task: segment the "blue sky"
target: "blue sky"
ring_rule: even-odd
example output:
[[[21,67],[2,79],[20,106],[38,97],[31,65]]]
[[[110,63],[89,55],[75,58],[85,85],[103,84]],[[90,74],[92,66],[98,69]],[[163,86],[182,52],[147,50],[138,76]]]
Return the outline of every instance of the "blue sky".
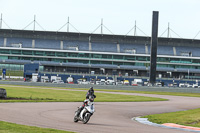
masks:
[[[78,31],[82,32],[91,33],[100,25],[102,17],[105,26],[116,35],[124,35],[128,33],[134,26],[136,21],[138,29],[137,30],[137,35],[146,36],[138,30],[140,29],[149,36],[151,36],[152,15],[152,11],[159,11],[159,36],[166,30],[168,26],[168,22],[170,23],[170,27],[173,31],[170,32],[170,36],[176,38],[180,37],[193,39],[200,30],[200,0],[122,0],[55,0],[0,0],[0,11],[3,15],[3,20],[13,29],[22,29],[26,27],[33,19],[36,14],[36,20],[45,30],[50,31],[56,31],[62,27],[67,21],[68,17],[70,18],[70,22]],[[103,33],[108,34],[112,34],[104,28]],[[33,25],[26,28],[28,30],[33,29]],[[36,30],[42,30],[37,24],[36,26]],[[66,26],[60,31],[67,31],[67,26]],[[76,32],[71,26],[69,31]],[[129,35],[134,35],[134,30],[129,33]],[[167,37],[167,32],[164,33],[162,37]],[[200,34],[195,38],[200,40]],[[3,28],[7,28],[7,27],[3,22]],[[94,33],[100,33],[100,29],[99,29]],[[175,35],[176,32],[179,36]]]

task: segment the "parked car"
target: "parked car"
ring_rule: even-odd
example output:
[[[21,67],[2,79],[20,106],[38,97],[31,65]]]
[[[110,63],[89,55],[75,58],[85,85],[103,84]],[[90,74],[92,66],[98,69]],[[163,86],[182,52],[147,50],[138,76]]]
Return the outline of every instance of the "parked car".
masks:
[[[193,84],[192,87],[194,88],[198,88],[198,84]]]
[[[144,82],[144,86],[148,86],[149,82],[145,81],[147,82]]]
[[[178,87],[178,84],[176,83],[172,83],[168,84],[168,87]]]
[[[56,80],[51,83],[62,83],[60,84],[64,83],[63,80]]]
[[[100,85],[105,85],[106,83],[105,84],[105,79],[100,79]]]
[[[90,84],[90,82],[88,81],[84,81],[79,84]]]
[[[98,80],[97,82],[96,80],[96,85],[100,85],[101,82]]]
[[[189,84],[187,83],[181,83],[180,82],[179,87],[189,87]]]
[[[116,85],[123,85],[123,82],[119,81],[118,82],[117,80]]]
[[[162,83],[161,82],[157,82],[155,85],[155,86],[160,87],[162,87]]]
[[[194,86],[190,84],[187,85],[188,88],[192,88]]]
[[[110,79],[106,80],[106,85],[115,85],[115,81]]]
[[[142,79],[134,79],[134,81],[132,81],[132,86],[143,86],[143,82]]]
[[[124,80],[123,83],[123,85],[129,85],[129,80]]]

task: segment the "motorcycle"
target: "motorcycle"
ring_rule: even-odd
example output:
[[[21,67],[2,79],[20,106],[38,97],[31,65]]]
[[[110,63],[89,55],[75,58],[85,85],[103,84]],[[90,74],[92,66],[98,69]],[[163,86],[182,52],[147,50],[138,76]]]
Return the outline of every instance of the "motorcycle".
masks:
[[[81,106],[79,107],[77,111],[75,111],[74,122],[82,121],[84,125],[85,124],[89,121],[90,118],[93,114],[95,110],[94,107],[94,102],[88,101],[86,105],[82,110],[78,116],[78,111],[80,107],[81,109]]]

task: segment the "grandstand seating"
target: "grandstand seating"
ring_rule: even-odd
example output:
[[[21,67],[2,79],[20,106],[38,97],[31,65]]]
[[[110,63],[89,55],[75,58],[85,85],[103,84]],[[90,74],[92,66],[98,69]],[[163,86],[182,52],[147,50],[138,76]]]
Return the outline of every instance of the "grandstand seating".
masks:
[[[0,47],[3,47],[4,39],[5,38],[0,37]]]
[[[75,66],[78,67],[76,66],[83,67],[88,67],[88,64],[78,63],[69,62],[67,63],[63,63],[48,61],[34,61],[34,63],[39,63],[41,65],[45,65],[58,66]]]
[[[118,65],[104,64],[91,64],[91,67],[100,68],[115,68],[113,69],[118,68]]]
[[[10,59],[4,60],[0,59],[0,62],[2,62],[14,64],[24,64],[31,63],[31,61],[29,60],[18,60]]]
[[[48,65],[55,66],[59,66],[61,64],[59,62],[55,62],[47,61],[37,61],[39,62],[35,61],[34,62],[34,63],[38,63],[42,65]]]
[[[112,43],[114,44],[110,43],[100,43],[92,42],[92,51],[107,52],[117,52],[117,44],[116,44]]]
[[[158,44],[157,50],[157,54],[160,55],[174,55],[173,51],[173,47],[171,46],[159,46]]]
[[[120,52],[125,53],[127,49],[128,50],[132,50],[135,49],[136,50],[136,54],[145,54],[145,45],[141,44],[120,44]]]
[[[32,39],[22,38],[7,38],[7,42],[6,46],[11,47],[13,46],[10,44],[17,44],[21,43],[22,44],[22,48],[23,47],[31,48],[32,46]]]
[[[200,73],[200,70],[198,69],[189,69],[189,72],[192,73]]]
[[[199,47],[190,47],[180,46],[182,47],[178,46],[180,47],[176,47],[177,55],[180,56],[181,56],[181,53],[186,52],[187,53],[191,52],[191,56],[195,57],[199,57],[200,55],[200,51],[199,53],[200,49]]]
[[[83,67],[89,67],[89,65],[87,64],[79,63],[75,63],[70,62],[66,63],[62,63],[62,66],[73,66],[78,67],[76,66]]]
[[[120,68],[123,69],[130,69],[135,70],[133,69],[138,70],[146,70],[146,66],[134,66],[124,65],[120,65]]]
[[[200,70],[198,69],[194,69],[180,68],[176,68],[176,71],[179,72],[186,72],[187,73],[189,69],[189,73],[200,73]]]
[[[51,39],[53,40],[47,39],[35,39],[35,48],[39,48],[52,49],[60,49],[60,41],[59,40],[55,40]]]
[[[78,47],[78,50],[81,51],[88,51],[89,49],[89,42],[81,41],[63,41],[63,49],[69,49],[70,51],[69,47]]]
[[[170,71],[168,72],[173,71],[174,71],[174,68],[166,67],[157,67],[157,71]]]
[[[35,48],[54,49],[60,49],[60,40],[40,39],[35,39]],[[92,51],[107,52],[118,52],[117,49],[117,44],[115,43],[108,43],[92,42]],[[63,49],[69,49],[70,51],[69,47],[78,47],[78,50],[81,51],[89,51],[89,42],[85,41],[70,41],[64,40],[63,43]],[[128,50],[136,50],[136,54],[146,54],[145,49],[145,45],[141,44],[120,44],[120,52],[123,53],[127,53]],[[32,41],[33,39],[28,38],[24,38],[8,37],[6,46],[11,47],[12,47],[11,44],[17,44],[22,43],[22,47],[25,48],[31,48],[32,46]],[[187,53],[191,52],[191,56],[196,57],[200,57],[200,48],[198,47],[191,47],[181,46],[177,46],[176,49],[176,54],[177,56],[181,56],[183,52]],[[158,45],[157,54],[160,55],[174,55],[173,48],[174,47],[170,46]],[[0,46],[2,47],[4,42],[4,38],[2,36],[0,39]],[[148,45],[148,53],[150,53],[150,45]]]

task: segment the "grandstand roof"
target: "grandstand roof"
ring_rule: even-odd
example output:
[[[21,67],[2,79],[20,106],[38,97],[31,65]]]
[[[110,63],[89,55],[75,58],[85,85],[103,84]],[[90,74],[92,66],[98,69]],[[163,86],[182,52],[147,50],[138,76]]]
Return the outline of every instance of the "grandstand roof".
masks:
[[[64,32],[46,31],[42,31],[22,30],[18,30],[4,29],[0,29],[0,37],[11,37],[30,38],[36,38],[45,39],[64,40],[73,40],[88,41],[90,36],[92,42],[105,42],[124,43],[131,43],[135,42],[144,44],[150,44],[151,38],[152,37],[139,36],[119,35],[99,34],[82,33],[68,32]],[[172,38],[158,38],[158,45],[162,45],[181,46],[191,46],[200,47],[200,40],[192,39]]]

